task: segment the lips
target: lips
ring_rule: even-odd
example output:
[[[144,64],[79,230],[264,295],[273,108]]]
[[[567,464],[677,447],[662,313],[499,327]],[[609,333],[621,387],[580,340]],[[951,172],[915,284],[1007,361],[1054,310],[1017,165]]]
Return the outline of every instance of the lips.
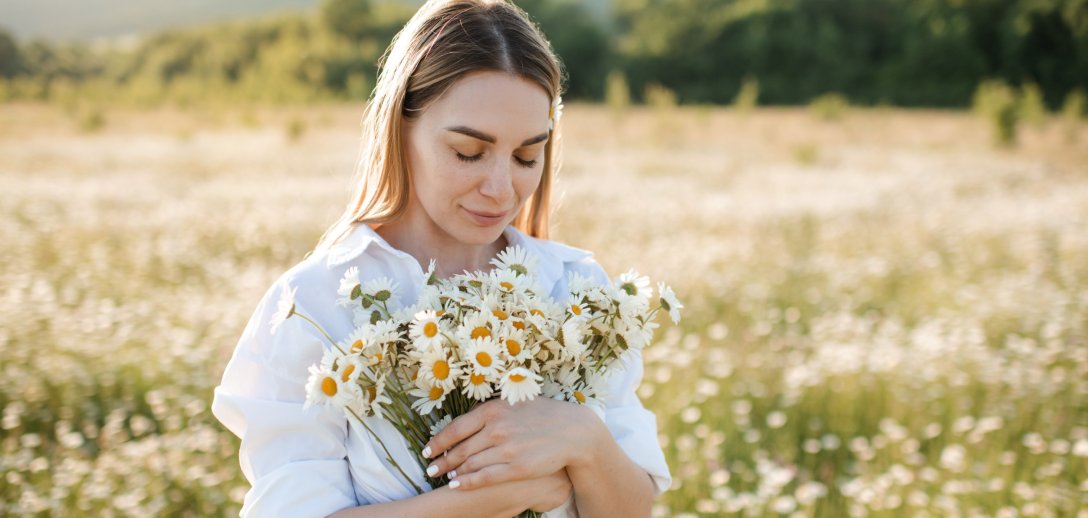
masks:
[[[466,208],[464,209],[471,219],[479,225],[484,226],[489,226],[497,224],[504,220],[509,211],[503,212],[474,211]]]

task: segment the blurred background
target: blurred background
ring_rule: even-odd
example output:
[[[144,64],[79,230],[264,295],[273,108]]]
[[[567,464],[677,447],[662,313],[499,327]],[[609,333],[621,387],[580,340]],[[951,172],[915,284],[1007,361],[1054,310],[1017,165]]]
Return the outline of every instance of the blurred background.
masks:
[[[546,31],[569,73],[555,238],[590,250],[613,275],[632,268],[673,285],[688,308],[683,323],[660,334],[648,350],[640,397],[658,416],[659,435],[676,481],[657,501],[654,516],[1088,516],[1088,194],[1088,138],[1084,115],[1088,80],[1088,0],[536,0],[518,1]],[[247,486],[235,456],[239,442],[210,415],[210,398],[237,339],[266,287],[304,256],[345,205],[359,140],[359,120],[387,42],[422,2],[382,0],[263,0],[168,2],[157,0],[0,0],[0,476],[0,516],[236,516]]]

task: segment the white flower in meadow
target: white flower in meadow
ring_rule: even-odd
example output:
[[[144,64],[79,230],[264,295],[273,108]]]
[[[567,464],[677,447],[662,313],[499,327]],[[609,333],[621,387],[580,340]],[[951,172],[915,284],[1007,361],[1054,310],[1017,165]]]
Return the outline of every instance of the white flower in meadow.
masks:
[[[568,297],[566,310],[567,314],[572,318],[584,319],[589,317],[590,311],[588,304],[583,301],[583,296],[573,294]]]
[[[275,334],[281,324],[295,314],[295,294],[297,290],[297,286],[288,288],[283,290],[277,304],[277,309],[270,320],[270,333]]]
[[[508,247],[491,260],[489,263],[500,269],[509,270],[521,276],[528,276],[536,273],[537,259],[536,257],[528,253],[528,251],[519,245],[515,245],[512,247]]]
[[[498,345],[489,337],[478,338],[467,341],[464,348],[462,349],[465,360],[469,362],[468,369],[474,372],[490,377],[501,374],[505,366],[504,359],[500,352]]]
[[[423,380],[417,378],[416,387],[409,394],[417,399],[412,403],[412,408],[424,415],[429,414],[436,409],[441,409],[448,393],[443,387],[430,384]]]
[[[522,294],[532,288],[532,282],[530,277],[518,274],[511,270],[496,269],[490,272],[487,281],[487,285],[494,288],[496,293],[508,296]]]
[[[419,366],[418,377],[432,385],[437,385],[448,391],[454,387],[456,379],[461,374],[461,368],[458,363],[451,361],[447,356],[445,349],[441,348],[430,348],[422,351]]]
[[[490,376],[482,373],[469,370],[462,380],[462,391],[466,397],[478,401],[484,401],[491,397],[494,391],[494,383],[498,381],[499,377],[497,374]]]
[[[674,324],[678,324],[680,320],[680,310],[684,307],[677,298],[672,288],[662,283],[658,283],[658,289],[660,296],[660,303],[669,315]]]
[[[424,350],[441,347],[444,339],[441,326],[440,318],[434,310],[425,310],[415,314],[410,325],[409,335],[417,349]]]
[[[361,296],[361,289],[358,268],[353,266],[348,268],[341,279],[338,291],[339,298],[337,300],[337,304],[344,307],[347,307],[357,303],[353,301],[352,295]]]
[[[540,394],[541,390],[540,384],[541,378],[538,374],[525,368],[518,367],[509,371],[502,377],[501,388],[501,398],[512,404],[522,401],[530,400]]]

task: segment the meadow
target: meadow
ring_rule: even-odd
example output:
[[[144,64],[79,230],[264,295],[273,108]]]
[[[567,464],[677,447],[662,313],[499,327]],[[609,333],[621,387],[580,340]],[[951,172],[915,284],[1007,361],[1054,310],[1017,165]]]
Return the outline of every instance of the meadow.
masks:
[[[599,105],[572,105],[562,119],[564,157],[555,238],[590,250],[613,275],[631,268],[672,285],[687,306],[685,319],[648,348],[641,398],[658,416],[660,439],[676,480],[656,502],[654,516],[1088,516],[1088,335],[1088,128],[1048,119],[1022,129],[1017,147],[995,148],[985,122],[964,112],[849,108],[831,118],[803,108],[738,110],[702,107],[613,111]],[[0,459],[0,516],[236,516],[247,485],[237,465],[237,441],[210,413],[211,394],[247,319],[270,282],[305,255],[345,203],[358,144],[359,103],[301,107],[197,106],[143,110],[8,103],[0,109]]]

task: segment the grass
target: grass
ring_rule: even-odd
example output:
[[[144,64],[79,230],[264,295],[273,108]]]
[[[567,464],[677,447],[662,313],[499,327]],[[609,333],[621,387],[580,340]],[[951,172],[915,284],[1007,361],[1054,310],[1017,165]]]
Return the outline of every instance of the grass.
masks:
[[[850,108],[850,116],[829,125],[801,109],[707,110],[629,108],[617,127],[607,107],[573,105],[563,115],[565,157],[556,238],[590,250],[615,275],[631,267],[674,286],[688,308],[683,322],[647,349],[642,401],[657,414],[661,441],[676,481],[655,505],[656,516],[945,516],[1082,516],[1088,501],[1088,266],[1088,146],[1056,125],[1022,128],[1016,149],[994,149],[985,124],[966,113]],[[207,119],[199,106],[149,111],[107,109],[109,123],[86,133],[55,106],[8,105],[0,131],[0,237],[5,242],[0,297],[0,515],[236,515],[247,486],[236,463],[237,440],[209,415],[210,394],[251,311],[269,283],[304,254],[343,205],[356,152],[359,105],[316,105],[304,111],[242,106]],[[818,150],[819,161],[797,156],[802,149]],[[322,121],[292,132],[300,120]]]

